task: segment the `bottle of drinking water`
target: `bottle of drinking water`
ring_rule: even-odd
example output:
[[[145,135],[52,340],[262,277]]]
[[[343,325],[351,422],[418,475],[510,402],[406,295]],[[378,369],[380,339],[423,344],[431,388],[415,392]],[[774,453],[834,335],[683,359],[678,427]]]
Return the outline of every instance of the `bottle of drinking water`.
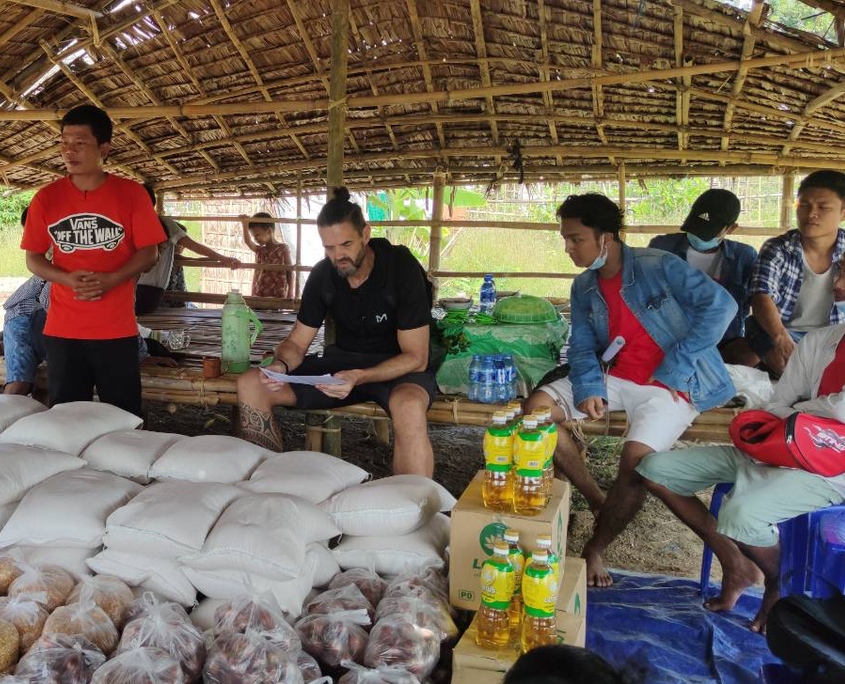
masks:
[[[500,403],[506,403],[509,399],[509,381],[508,370],[504,355],[495,355],[496,381],[496,401]]]
[[[497,399],[496,396],[496,371],[494,359],[493,355],[484,355],[482,364],[480,390],[478,400],[483,403],[495,403]]]
[[[503,355],[505,367],[507,372],[507,401],[510,401],[516,398],[518,386],[518,376],[512,354],[505,354]]]
[[[481,384],[481,376],[483,363],[482,356],[478,354],[474,354],[469,367],[468,378],[468,399],[475,402],[479,401]]]
[[[484,281],[480,288],[479,305],[479,312],[489,314],[491,313],[496,302],[496,289],[492,274],[488,274],[484,276]]]

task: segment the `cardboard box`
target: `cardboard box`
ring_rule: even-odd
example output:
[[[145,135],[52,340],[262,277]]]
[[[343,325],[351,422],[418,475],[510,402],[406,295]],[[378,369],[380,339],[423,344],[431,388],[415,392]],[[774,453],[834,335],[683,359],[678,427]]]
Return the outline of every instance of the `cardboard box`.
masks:
[[[481,494],[483,470],[471,482],[451,512],[449,580],[450,584],[450,601],[454,607],[476,611],[480,602],[480,572],[482,564],[492,553],[493,542],[502,536],[506,528],[516,529],[520,534],[520,544],[527,553],[536,549],[536,536],[543,533],[552,535],[552,550],[561,558],[566,554],[567,530],[569,515],[570,489],[569,483],[554,479],[551,502],[538,516],[523,516],[492,511],[484,507]]]
[[[586,617],[587,603],[586,562],[583,558],[566,557],[562,563],[563,575],[558,597],[557,610],[581,617]]]
[[[519,656],[519,644],[513,644],[508,647],[496,650],[484,649],[475,644],[476,629],[476,616],[453,651],[453,661],[452,684],[500,684],[506,671],[510,668]],[[558,609],[556,616],[558,638],[562,643],[584,647],[586,638],[586,618],[584,614],[578,615]],[[574,602],[574,596],[562,597],[562,603],[570,604]],[[586,580],[585,567],[581,573]]]

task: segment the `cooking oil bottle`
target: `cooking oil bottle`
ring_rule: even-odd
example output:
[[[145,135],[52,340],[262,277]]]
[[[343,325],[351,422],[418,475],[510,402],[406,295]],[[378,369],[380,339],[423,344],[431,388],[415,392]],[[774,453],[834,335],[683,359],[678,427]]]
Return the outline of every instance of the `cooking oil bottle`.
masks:
[[[543,471],[544,484],[546,488],[546,504],[548,504],[551,498],[552,485],[554,480],[554,453],[557,445],[558,437],[556,424],[552,421],[550,408],[547,407],[533,411],[538,417],[538,430],[544,433],[547,453]]]
[[[557,643],[555,612],[557,600],[557,585],[553,576],[546,551],[539,549],[533,552],[531,561],[525,568],[523,573],[522,590],[524,605],[524,613],[520,641],[523,654],[539,646]]]
[[[560,558],[556,555],[552,549],[552,538],[550,534],[541,533],[536,536],[536,547],[547,552],[548,562],[554,574],[556,583],[555,586],[559,588],[560,582]]]
[[[522,425],[514,440],[514,468],[516,475],[514,479],[513,502],[513,511],[519,515],[538,515],[545,507],[546,503],[543,482],[543,469],[545,461],[544,443],[541,434],[537,429],[537,421],[535,416],[525,416]]]
[[[504,532],[503,537],[509,548],[509,559],[514,567],[515,581],[514,591],[509,611],[510,625],[511,633],[514,638],[519,638],[519,629],[521,624],[523,609],[523,603],[521,593],[521,588],[522,576],[525,563],[525,558],[523,550],[519,544],[520,536],[518,531],[510,528]]]
[[[485,461],[485,470],[482,488],[482,498],[485,507],[493,510],[502,511],[511,510],[513,503],[513,477],[511,472],[513,463],[513,435],[507,424],[507,416],[505,412],[498,411],[493,414],[492,424],[488,428],[483,439],[483,450]]]
[[[477,645],[484,648],[497,649],[507,646],[510,642],[510,628],[509,609],[515,586],[515,576],[514,567],[509,558],[509,548],[507,543],[501,540],[494,543],[493,555],[483,563],[480,576],[482,597],[477,619],[477,630],[476,641]]]

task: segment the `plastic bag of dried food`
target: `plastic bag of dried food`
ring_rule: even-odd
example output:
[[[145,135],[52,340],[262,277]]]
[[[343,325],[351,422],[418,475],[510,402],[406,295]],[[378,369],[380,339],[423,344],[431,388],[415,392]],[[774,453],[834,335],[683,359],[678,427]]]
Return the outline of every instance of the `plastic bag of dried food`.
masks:
[[[309,654],[305,650],[300,650],[297,655],[297,664],[303,677],[304,683],[307,684],[321,680],[323,676],[321,669],[317,661]]]
[[[213,634],[216,636],[228,632],[244,633],[250,630],[264,633],[277,642],[286,646],[288,650],[301,650],[301,643],[294,630],[285,619],[283,612],[276,601],[269,595],[250,596],[245,595],[222,604],[215,610]]]
[[[130,621],[124,628],[118,647],[120,652],[143,647],[157,648],[166,652],[180,664],[185,682],[190,684],[200,679],[206,651],[203,635],[191,622],[181,620],[176,624],[159,614],[152,614]]]
[[[105,656],[92,644],[82,637],[57,634],[39,638],[28,652],[22,657],[15,670],[16,675],[27,679],[33,684],[88,684],[94,671],[105,661]]]
[[[160,649],[147,647],[139,647],[120,653],[96,670],[90,684],[183,684],[182,672],[177,661],[166,652]]]
[[[173,602],[159,599],[156,595],[151,592],[147,591],[133,601],[124,617],[126,623],[138,618],[153,616],[172,624],[177,625],[184,621],[190,621],[188,614],[180,604]]]
[[[434,669],[440,657],[440,640],[436,634],[430,630],[418,627],[408,622],[406,617],[393,617],[380,620],[371,630],[370,638],[365,651],[363,663],[371,668],[392,667],[406,670],[422,681],[426,679]]]
[[[330,615],[316,614],[305,616],[296,623],[295,628],[302,642],[303,648],[320,662],[332,668],[338,667],[343,660],[351,660],[362,664],[368,637],[365,627],[371,625],[366,609],[341,611]]]
[[[343,572],[339,573],[333,577],[328,586],[329,589],[334,589],[353,584],[358,588],[374,608],[377,608],[384,594],[388,583],[377,574],[371,570],[363,568],[351,568]]]
[[[18,661],[20,650],[20,639],[17,630],[13,624],[5,620],[0,619],[0,672],[4,672],[12,668]]]
[[[24,572],[22,566],[28,565],[22,552],[16,548],[12,548],[3,552],[0,556],[0,594],[6,594],[12,582]]]
[[[420,680],[412,674],[402,669],[396,668],[382,668],[370,669],[347,661],[342,664],[349,670],[338,680],[338,684],[420,684]]]
[[[23,572],[9,585],[8,596],[21,596],[25,595],[43,604],[51,611],[64,604],[75,583],[73,577],[62,568],[54,565],[45,565],[39,566],[28,564],[21,565]]]
[[[283,645],[274,641],[261,632],[249,630],[245,633],[229,633],[218,636],[209,649],[203,672],[203,684],[304,684],[303,676],[297,664],[295,652],[288,653]]]
[[[399,574],[388,584],[384,597],[413,595],[420,596],[431,594],[441,599],[448,605],[449,595],[448,578],[441,568],[432,563],[428,563],[410,572]]]
[[[330,589],[319,594],[306,604],[303,611],[303,615],[324,614],[333,614],[342,611],[366,610],[371,621],[375,612],[373,606],[355,584],[349,584],[335,589]]]
[[[16,627],[20,638],[22,652],[26,652],[41,635],[45,621],[49,615],[47,608],[42,604],[25,595],[14,597],[0,597],[0,619],[10,622]]]
[[[417,626],[434,632],[441,641],[457,638],[459,631],[452,617],[449,605],[440,599],[426,592],[426,596],[391,596],[382,600],[376,612],[375,623],[382,619],[395,617],[406,621]]]
[[[124,624],[126,615],[134,599],[134,595],[130,587],[119,578],[108,575],[95,575],[90,577],[85,577],[76,585],[67,599],[66,604],[69,605],[84,600],[91,600],[107,614],[119,631]]]
[[[46,620],[43,631],[43,635],[61,634],[82,636],[93,644],[106,655],[110,655],[117,646],[119,636],[116,628],[106,613],[94,603],[92,597],[68,606],[63,606],[55,609]]]

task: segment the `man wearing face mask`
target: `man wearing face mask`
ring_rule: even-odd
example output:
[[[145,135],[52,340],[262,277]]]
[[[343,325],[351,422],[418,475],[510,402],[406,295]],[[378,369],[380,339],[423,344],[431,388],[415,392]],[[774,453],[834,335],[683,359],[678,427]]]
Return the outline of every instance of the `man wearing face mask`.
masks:
[[[744,338],[745,322],[750,310],[749,289],[753,266],[757,256],[755,249],[749,245],[726,238],[738,229],[737,221],[741,208],[740,201],[733,192],[723,189],[709,189],[697,198],[681,228],[682,232],[657,236],[650,241],[649,247],[673,253],[694,267],[704,272],[728,291],[737,303],[738,311],[719,344],[719,351],[726,363],[750,366],[756,366],[760,360]]]
[[[736,393],[716,347],[738,309],[730,294],[705,274],[672,254],[655,249],[629,248],[619,239],[623,215],[617,205],[602,195],[593,193],[567,197],[557,212],[566,251],[576,266],[588,269],[574,279],[571,291],[571,330],[568,357],[571,369],[568,377],[539,387],[526,401],[525,412],[548,406],[559,427],[559,440],[555,455],[555,467],[581,491],[598,517],[594,533],[583,549],[590,586],[609,586],[613,581],[601,562],[604,549],[621,533],[643,504],[645,489],[642,479],[634,470],[646,453],[668,450],[700,412],[723,404]],[[587,469],[575,440],[561,424],[566,420],[601,419],[612,410],[625,410],[629,424],[617,477],[606,498]],[[608,349],[618,352],[608,361]]]

